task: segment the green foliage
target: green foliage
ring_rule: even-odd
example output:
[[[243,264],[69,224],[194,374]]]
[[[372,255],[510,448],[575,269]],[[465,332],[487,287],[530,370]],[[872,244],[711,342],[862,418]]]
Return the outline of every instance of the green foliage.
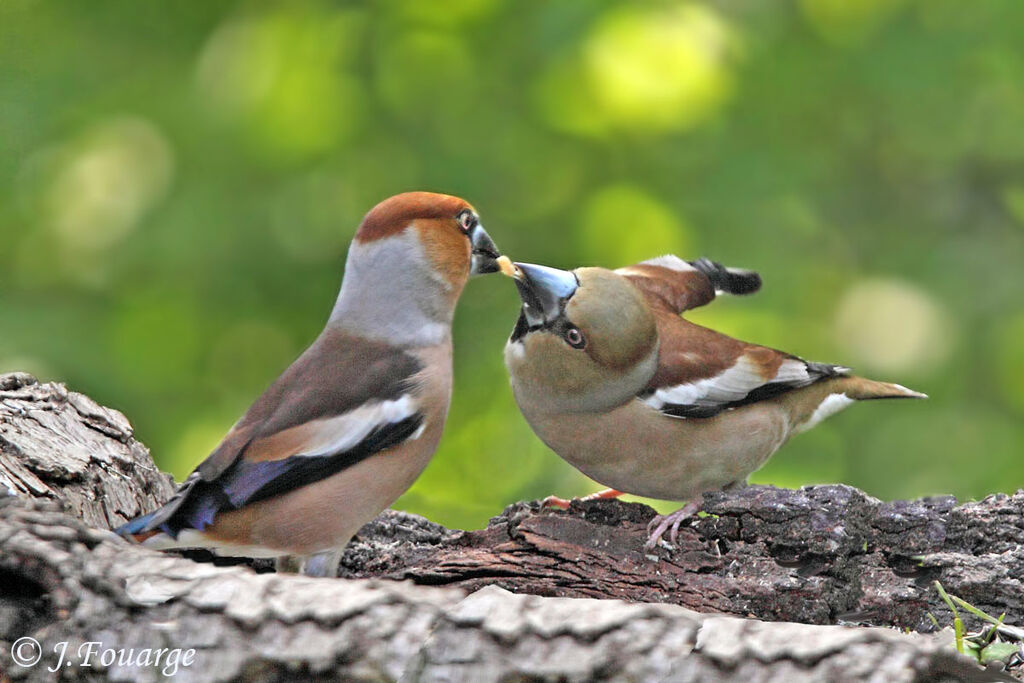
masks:
[[[979,663],[986,665],[998,662],[1005,664],[1019,665],[1024,657],[1021,641],[1024,637],[1024,629],[1004,625],[1005,613],[996,618],[988,614],[955,595],[949,595],[939,581],[935,581],[934,586],[941,599],[945,602],[953,616],[954,646],[960,654],[966,654],[976,659]],[[957,605],[989,625],[976,632],[965,634],[965,626],[957,608]],[[937,630],[942,628],[935,616],[929,612],[928,617]],[[998,636],[1009,640],[996,640]]]
[[[585,262],[613,267],[671,250],[760,270],[766,288],[752,299],[722,300],[692,316],[702,324],[928,392],[929,402],[859,405],[788,444],[754,480],[785,485],[841,480],[884,498],[951,492],[966,498],[1019,487],[1024,481],[1024,306],[1024,62],[1020,50],[1024,2],[999,0],[965,6],[955,0],[900,0],[719,3],[456,0],[437,2],[151,3],[8,0],[0,4],[0,370],[26,370],[64,382],[126,412],[160,464],[181,478],[202,459],[254,397],[315,337],[334,299],[348,243],[363,212],[388,195],[411,189],[441,190],[471,199],[498,245],[515,259],[570,268]],[[456,320],[456,389],[447,433],[434,463],[399,505],[456,526],[475,526],[519,498],[580,494],[596,487],[540,445],[516,411],[501,364],[501,348],[516,316],[517,299],[510,281],[494,276],[470,283]]]

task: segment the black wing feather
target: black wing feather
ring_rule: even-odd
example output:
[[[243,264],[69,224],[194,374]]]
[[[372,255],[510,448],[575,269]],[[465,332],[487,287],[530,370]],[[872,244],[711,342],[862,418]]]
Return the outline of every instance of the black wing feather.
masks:
[[[753,389],[743,397],[733,401],[714,403],[705,401],[692,404],[678,404],[666,403],[658,411],[670,416],[684,418],[709,418],[727,410],[736,408],[773,398],[798,388],[804,387],[830,377],[842,376],[850,372],[848,367],[809,361],[804,361],[811,381],[789,382],[769,382]],[[650,396],[653,391],[645,391],[637,397],[643,400]]]
[[[323,456],[295,455],[279,460],[250,463],[238,458],[217,480],[207,481],[194,472],[169,502],[158,510],[129,522],[116,530],[118,534],[126,535],[144,533],[158,529],[175,538],[182,529],[203,529],[212,523],[219,512],[237,509],[249,504],[284,494],[328,477],[352,466],[379,452],[397,445],[410,438],[424,424],[424,415],[417,413],[397,422],[379,425],[358,443],[350,448]]]

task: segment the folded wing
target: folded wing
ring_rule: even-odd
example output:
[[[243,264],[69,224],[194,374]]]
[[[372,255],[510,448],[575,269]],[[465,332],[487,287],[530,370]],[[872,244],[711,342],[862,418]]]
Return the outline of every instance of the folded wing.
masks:
[[[217,514],[286,493],[332,475],[423,433],[424,417],[417,402],[415,376],[423,367],[416,358],[378,343],[328,330],[256,401],[211,455],[188,477],[174,497],[161,508],[117,529],[122,534],[143,535],[160,531],[174,537],[184,528],[201,530],[213,523]]]
[[[744,345],[725,357],[712,357],[704,350],[662,348],[664,361],[655,377],[639,398],[652,407],[670,416],[692,418],[712,417],[724,411],[768,399],[794,389],[807,386],[825,378],[846,375],[850,371],[845,367],[807,361],[773,349],[752,345]]]
[[[824,378],[849,374],[845,367],[807,361],[782,351],[740,341],[690,322],[679,316],[683,312],[710,303],[717,293],[750,294],[760,289],[761,279],[756,272],[723,266],[705,259],[689,262],[674,256],[664,256],[618,270],[642,292],[655,314],[660,340],[658,369],[639,398],[652,407],[672,417],[707,418],[730,409],[767,399],[797,388],[807,386]]]
[[[677,314],[710,303],[719,292],[742,295],[754,293],[760,289],[761,281],[759,274],[753,271],[727,267],[704,258],[688,262],[673,255],[665,255],[614,271],[626,277],[650,299],[657,300],[658,304]]]

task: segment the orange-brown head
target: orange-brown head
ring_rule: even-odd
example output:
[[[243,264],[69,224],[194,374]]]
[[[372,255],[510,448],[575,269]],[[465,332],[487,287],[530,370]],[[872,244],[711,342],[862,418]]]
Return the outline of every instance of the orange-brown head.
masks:
[[[366,214],[355,236],[356,243],[365,244],[397,235],[407,230],[415,230],[427,256],[439,274],[459,290],[469,275],[495,272],[499,270],[496,259],[500,256],[494,243],[481,225],[475,209],[464,199],[450,195],[427,192],[408,192],[393,196],[381,202]]]
[[[447,335],[455,305],[467,280],[473,275],[499,271],[499,251],[481,225],[475,209],[463,199],[449,195],[424,192],[410,192],[393,196],[381,202],[367,213],[357,231],[349,251],[345,279],[330,321],[355,333],[388,339],[397,343],[425,343],[439,340]]]

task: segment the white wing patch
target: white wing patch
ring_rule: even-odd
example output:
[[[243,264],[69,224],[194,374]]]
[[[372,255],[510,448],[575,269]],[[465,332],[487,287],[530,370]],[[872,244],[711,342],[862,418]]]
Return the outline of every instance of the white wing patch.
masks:
[[[809,430],[825,419],[839,412],[854,402],[854,399],[849,398],[845,393],[829,394],[819,405],[809,419],[805,422],[797,426],[796,432],[799,433]]]
[[[653,266],[660,267],[679,272],[695,272],[697,269],[684,260],[674,255],[664,255],[635,264],[638,266]],[[646,277],[650,275],[642,271],[632,269],[628,266],[619,269],[615,272],[639,276]]]
[[[804,383],[810,383],[814,379],[808,371],[807,364],[803,361],[795,359],[787,359],[781,364],[774,377],[766,383],[778,383],[778,382],[799,384]]]
[[[382,401],[377,400],[369,402],[351,411],[340,415],[313,421],[308,426],[310,437],[298,455],[311,456],[327,456],[348,450],[357,445],[378,427],[401,422],[417,413],[417,403],[411,395],[405,394],[397,399]],[[414,440],[423,433],[423,425],[407,439]]]
[[[741,355],[734,365],[715,376],[688,383],[658,389],[642,400],[653,408],[660,410],[668,406],[695,406],[710,407],[742,400],[757,388],[771,384],[786,384],[798,386],[812,383],[815,378],[811,376],[805,363],[796,359],[787,359],[781,364],[773,378],[765,380],[752,360],[747,355]]]
[[[639,265],[655,266],[665,268],[679,272],[685,272],[696,271],[696,268],[686,261],[674,255],[668,254],[643,261]]]

